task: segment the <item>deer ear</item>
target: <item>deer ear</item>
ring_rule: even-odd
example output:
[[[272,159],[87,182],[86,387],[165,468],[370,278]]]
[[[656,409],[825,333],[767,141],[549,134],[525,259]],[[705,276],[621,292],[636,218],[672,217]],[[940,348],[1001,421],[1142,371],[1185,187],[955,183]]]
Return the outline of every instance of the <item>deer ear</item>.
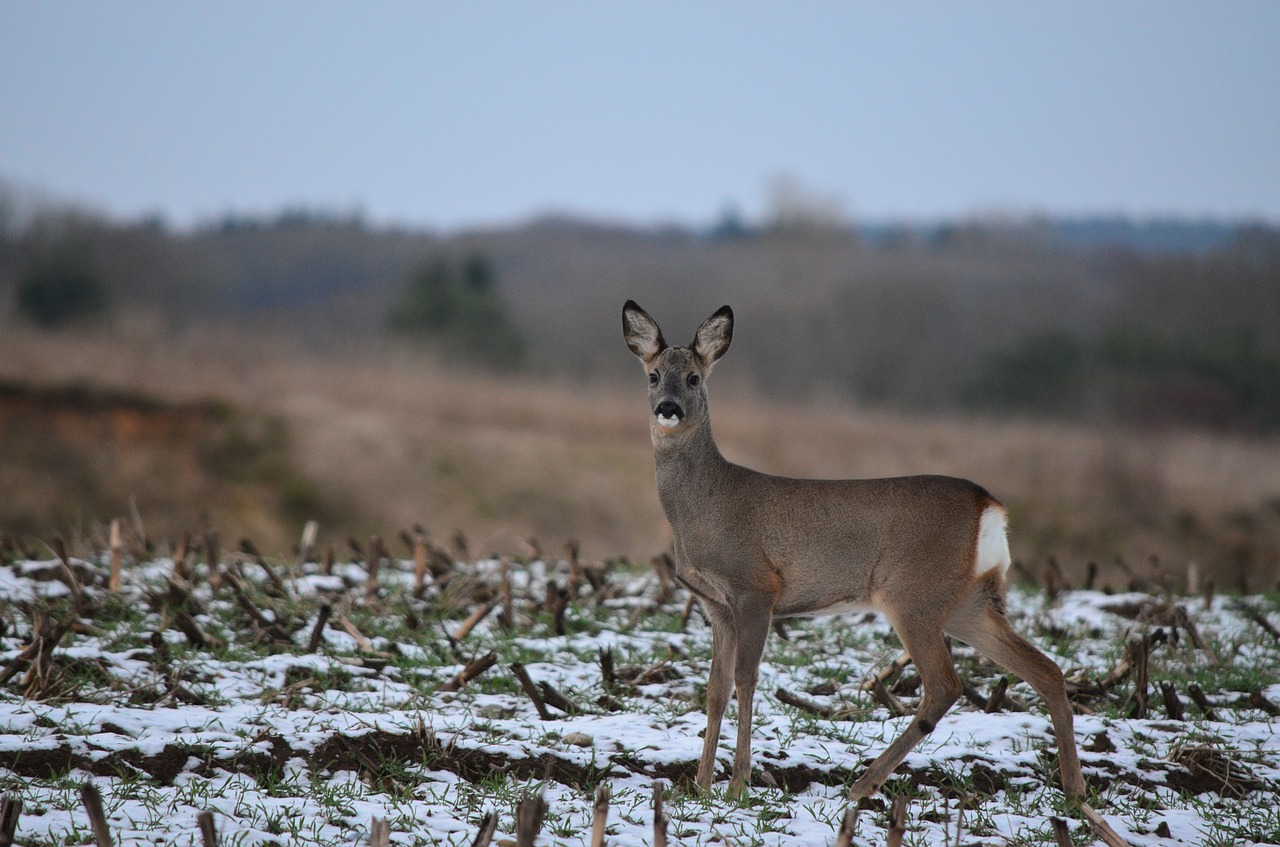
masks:
[[[733,329],[733,312],[728,305],[722,307],[704,322],[697,331],[692,347],[693,352],[701,358],[705,366],[709,366],[723,356],[730,346]]]
[[[667,345],[657,324],[647,313],[632,300],[628,300],[623,309],[623,333],[627,346],[639,358],[647,363],[660,353]]]

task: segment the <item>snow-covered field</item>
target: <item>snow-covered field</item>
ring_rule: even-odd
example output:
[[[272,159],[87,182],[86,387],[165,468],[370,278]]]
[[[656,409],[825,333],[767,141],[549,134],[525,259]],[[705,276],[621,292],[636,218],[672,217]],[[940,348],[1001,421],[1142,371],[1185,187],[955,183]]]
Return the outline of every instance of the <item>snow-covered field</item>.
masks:
[[[375,817],[388,821],[392,845],[471,844],[486,813],[499,815],[497,842],[513,838],[515,803],[542,792],[548,807],[538,844],[588,844],[596,786],[610,788],[607,844],[653,844],[652,786],[662,779],[671,844],[818,845],[833,843],[852,778],[906,724],[861,690],[860,681],[900,653],[884,619],[851,614],[786,624],[787,640],[771,636],[757,697],[754,784],[742,801],[725,796],[732,723],[721,740],[721,780],[709,797],[690,793],[704,719],[699,702],[709,663],[710,631],[696,611],[686,622],[680,593],[659,606],[659,581],[649,572],[615,570],[602,588],[584,581],[555,632],[555,588],[569,581],[565,562],[511,564],[511,621],[501,618],[501,563],[456,564],[453,578],[414,597],[413,562],[387,562],[379,571],[377,597],[368,599],[363,565],[339,565],[328,575],[276,565],[283,591],[251,560],[239,565],[243,600],[225,583],[215,595],[200,564],[186,580],[171,580],[171,559],[127,563],[120,591],[106,591],[106,561],[71,561],[82,593],[74,598],[61,562],[18,561],[0,569],[0,789],[22,800],[17,845],[92,844],[79,788],[90,781],[101,791],[111,832],[119,845],[200,844],[196,815],[210,809],[222,845],[363,845]],[[1280,844],[1280,725],[1267,709],[1280,700],[1280,643],[1248,610],[1280,623],[1276,597],[1162,598],[1077,591],[1049,600],[1040,592],[1017,590],[1009,599],[1014,624],[1056,659],[1076,684],[1076,732],[1094,807],[1132,844]],[[1065,817],[1077,845],[1094,842],[1087,824],[1062,802],[1048,717],[1031,689],[1011,679],[1009,705],[990,714],[965,701],[907,759],[884,794],[907,794],[907,844],[1055,844],[1050,818]],[[1149,712],[1132,718],[1133,675],[1118,674],[1128,637],[1158,633],[1149,657]],[[858,818],[854,844],[883,844],[888,826],[888,799],[878,797]],[[511,669],[514,662],[566,700],[541,718]],[[963,679],[984,696],[1000,673],[955,644]],[[466,663],[495,652],[494,665],[453,692],[440,690]],[[76,620],[50,653],[29,649],[34,634]],[[451,638],[468,615],[492,602],[498,607],[462,639]],[[831,711],[824,717],[780,701],[780,688]],[[1160,682],[1167,682],[1184,708],[1183,720],[1171,715]],[[895,683],[901,701],[914,704],[909,666]],[[1211,718],[1188,695],[1194,685],[1204,692]],[[333,613],[324,629],[315,628],[323,607]]]

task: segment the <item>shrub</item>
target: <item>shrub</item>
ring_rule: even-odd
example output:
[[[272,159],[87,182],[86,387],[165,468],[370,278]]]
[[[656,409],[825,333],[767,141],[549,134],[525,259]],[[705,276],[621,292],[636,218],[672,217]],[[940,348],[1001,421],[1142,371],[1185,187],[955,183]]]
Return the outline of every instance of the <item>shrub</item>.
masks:
[[[1086,357],[1080,343],[1065,333],[1054,331],[1041,331],[1026,335],[1011,346],[994,351],[987,356],[975,378],[966,391],[968,401],[975,405],[1049,412],[1061,411],[1075,394]]]
[[[65,248],[53,253],[50,257],[27,268],[20,278],[17,289],[17,310],[22,317],[41,327],[55,328],[100,317],[105,313],[108,301],[106,288],[87,260],[73,251]]]
[[[473,255],[456,265],[443,256],[438,255],[423,262],[409,274],[400,297],[389,314],[388,325],[392,332],[403,337],[431,342],[444,354],[457,355],[492,366],[508,369],[518,367],[523,361],[526,343],[507,315],[505,306],[496,290],[496,278],[490,261],[481,255]]]

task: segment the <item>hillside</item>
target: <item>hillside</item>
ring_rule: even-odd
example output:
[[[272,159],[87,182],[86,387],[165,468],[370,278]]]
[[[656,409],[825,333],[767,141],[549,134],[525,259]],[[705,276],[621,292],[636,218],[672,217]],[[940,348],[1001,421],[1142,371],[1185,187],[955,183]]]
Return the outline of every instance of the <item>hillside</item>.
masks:
[[[681,336],[722,303],[733,304],[743,331],[736,342],[737,380],[761,392],[787,400],[825,398],[914,411],[975,410],[1144,426],[1187,425],[1239,431],[1277,430],[1280,419],[1280,230],[1265,225],[1175,221],[982,219],[927,226],[884,224],[844,227],[802,222],[785,225],[650,229],[550,218],[504,228],[446,234],[375,227],[357,218],[293,210],[268,219],[228,218],[190,232],[169,231],[159,222],[122,223],[62,208],[11,224],[0,241],[0,318],[20,319],[17,292],[32,270],[70,258],[108,294],[101,321],[176,337],[210,327],[286,336],[315,347],[380,344],[412,272],[433,261],[460,264],[478,257],[492,269],[493,286],[523,339],[523,370],[544,376],[618,378],[629,365],[617,352],[616,313],[624,299],[635,298]]]
[[[711,385],[716,433],[728,457],[773,473],[820,477],[947,473],[979,480],[1011,507],[1014,551],[1035,578],[1054,568],[1080,580],[1092,564],[1115,586],[1148,579],[1153,556],[1189,581],[1248,588],[1276,584],[1280,536],[1280,231],[1263,227],[1211,228],[1163,224],[1159,236],[1181,247],[1153,250],[1141,225],[1104,225],[1071,237],[1071,223],[982,221],[884,231],[813,225],[659,230],[550,219],[491,231],[445,234],[379,229],[356,219],[290,212],[269,220],[228,219],[188,233],[53,208],[0,229],[0,379],[13,389],[1,399],[0,534],[29,549],[56,535],[84,544],[100,539],[110,519],[129,517],[162,549],[185,533],[220,532],[230,547],[247,537],[264,550],[286,553],[307,520],[318,519],[330,544],[423,525],[444,542],[463,532],[474,553],[527,552],[530,539],[551,551],[576,538],[590,557],[647,560],[670,543],[654,491],[640,375],[619,334],[620,303],[635,297],[682,343],[705,316],[726,301],[734,306],[738,332]],[[486,343],[484,314],[500,314],[521,337],[523,360],[498,372],[458,355],[457,335],[388,335],[389,317],[413,278],[427,285],[424,315],[471,319],[469,346]],[[101,286],[103,308],[50,327],[34,327],[19,295],[33,280]],[[193,428],[159,438],[151,416],[207,407],[221,412]],[[118,438],[120,415],[149,421]]]
[[[184,442],[149,439],[127,454],[104,439],[62,439],[51,418],[28,425],[44,435],[42,451],[27,452],[18,438],[0,438],[0,485],[10,494],[0,505],[0,535],[32,540],[62,535],[79,546],[101,539],[108,520],[129,517],[132,501],[155,543],[171,547],[182,532],[219,531],[230,548],[247,536],[266,552],[288,554],[307,519],[320,519],[324,542],[346,550],[346,540],[425,526],[443,545],[464,532],[472,554],[528,554],[530,538],[550,552],[577,538],[591,559],[625,555],[641,563],[666,549],[671,539],[656,498],[642,374],[619,337],[619,355],[631,365],[617,381],[496,377],[452,369],[425,355],[364,350],[316,351],[279,339],[209,335],[179,343],[84,332],[71,335],[18,330],[0,336],[0,380],[24,379],[29,386],[95,385],[110,396],[144,399],[154,408],[207,408],[211,399],[223,411]],[[1046,423],[870,411],[834,402],[799,404],[752,392],[734,380],[742,365],[731,352],[718,366],[710,388],[716,436],[728,458],[774,473],[818,477],[948,473],[978,480],[1011,507],[1013,552],[1039,580],[1053,561],[1070,579],[1081,582],[1091,561],[1114,587],[1150,580],[1152,555],[1184,581],[1254,589],[1275,584],[1280,560],[1280,446],[1273,441],[1184,431],[1134,432]]]

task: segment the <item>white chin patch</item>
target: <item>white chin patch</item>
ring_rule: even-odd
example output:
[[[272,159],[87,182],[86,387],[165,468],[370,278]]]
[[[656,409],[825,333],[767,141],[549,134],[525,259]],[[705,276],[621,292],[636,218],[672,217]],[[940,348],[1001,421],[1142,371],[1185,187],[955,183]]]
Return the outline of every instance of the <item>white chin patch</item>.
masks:
[[[658,425],[666,428],[672,428],[676,426],[680,423],[680,418],[677,416],[656,415]]]

